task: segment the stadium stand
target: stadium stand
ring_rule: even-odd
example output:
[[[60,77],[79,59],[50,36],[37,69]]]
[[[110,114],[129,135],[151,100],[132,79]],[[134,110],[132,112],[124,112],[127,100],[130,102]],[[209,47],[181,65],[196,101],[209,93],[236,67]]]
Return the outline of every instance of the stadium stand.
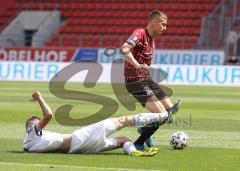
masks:
[[[178,49],[187,49],[196,48],[199,37],[201,33],[201,17],[206,16],[212,11],[221,0],[135,0],[118,0],[120,1],[108,0],[101,1],[95,0],[91,1],[77,0],[66,1],[62,0],[49,1],[45,0],[12,0],[7,9],[0,11],[0,19],[1,31],[10,22],[13,17],[17,15],[20,11],[27,10],[57,10],[61,12],[61,19],[62,23],[60,30],[56,32],[52,38],[45,45],[49,46],[94,47],[119,46],[122,42],[126,40],[133,30],[138,27],[145,27],[147,20],[147,13],[155,8],[166,12],[169,18],[167,31],[156,43],[157,48]]]

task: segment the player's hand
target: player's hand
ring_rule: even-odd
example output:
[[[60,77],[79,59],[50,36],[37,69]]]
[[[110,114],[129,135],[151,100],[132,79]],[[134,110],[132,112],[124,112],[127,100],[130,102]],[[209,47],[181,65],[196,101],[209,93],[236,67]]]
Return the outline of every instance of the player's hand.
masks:
[[[142,70],[144,72],[145,72],[150,70],[149,66],[146,64],[140,64],[135,68]]]
[[[38,101],[42,96],[40,92],[38,91],[37,91],[33,93],[32,96],[32,101]]]

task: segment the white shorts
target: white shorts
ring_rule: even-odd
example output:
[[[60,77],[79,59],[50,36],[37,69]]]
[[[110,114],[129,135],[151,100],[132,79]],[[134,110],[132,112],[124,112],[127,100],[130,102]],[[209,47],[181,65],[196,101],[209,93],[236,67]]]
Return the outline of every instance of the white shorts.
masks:
[[[111,138],[107,138],[108,136],[112,134],[116,131],[116,127],[112,119],[107,119],[100,122],[95,123],[77,130],[72,133],[72,139],[70,148],[69,153],[98,153],[102,151],[105,151],[114,149],[117,147],[117,143],[115,139]]]

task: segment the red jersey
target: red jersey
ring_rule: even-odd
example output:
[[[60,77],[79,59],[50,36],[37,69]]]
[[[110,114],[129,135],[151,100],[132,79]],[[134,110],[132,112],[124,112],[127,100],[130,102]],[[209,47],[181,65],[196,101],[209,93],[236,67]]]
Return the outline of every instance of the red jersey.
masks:
[[[131,44],[133,47],[131,50],[132,53],[134,57],[139,64],[147,64],[149,67],[152,61],[153,55],[153,53],[155,48],[155,44],[154,40],[149,34],[146,29],[136,29],[127,41],[127,43]],[[150,78],[150,71],[146,72],[142,72],[141,70],[137,69],[129,63],[130,62],[125,61],[125,66],[124,70],[125,80],[129,82],[146,80],[146,79]]]

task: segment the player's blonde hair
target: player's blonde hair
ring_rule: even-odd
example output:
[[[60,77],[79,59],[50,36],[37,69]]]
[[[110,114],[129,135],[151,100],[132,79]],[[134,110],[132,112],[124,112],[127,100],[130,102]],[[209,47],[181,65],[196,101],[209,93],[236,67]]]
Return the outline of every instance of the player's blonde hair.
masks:
[[[160,20],[165,19],[166,20],[168,18],[166,14],[165,13],[158,10],[153,10],[155,11],[150,12],[148,16],[148,20],[151,21],[154,19],[156,19],[160,18]]]

